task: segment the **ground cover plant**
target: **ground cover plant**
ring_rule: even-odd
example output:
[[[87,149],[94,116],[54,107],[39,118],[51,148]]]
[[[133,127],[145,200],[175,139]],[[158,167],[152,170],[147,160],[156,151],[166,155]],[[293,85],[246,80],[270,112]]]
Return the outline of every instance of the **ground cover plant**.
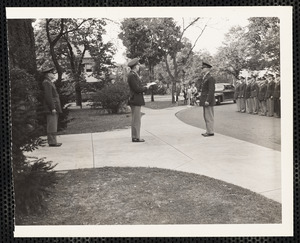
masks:
[[[104,167],[104,168],[75,170],[59,174],[59,179],[51,196],[48,200],[48,211],[43,215],[32,215],[16,219],[18,225],[85,225],[160,224],[252,224],[281,223],[281,204],[243,188],[204,176],[195,174],[155,168]]]

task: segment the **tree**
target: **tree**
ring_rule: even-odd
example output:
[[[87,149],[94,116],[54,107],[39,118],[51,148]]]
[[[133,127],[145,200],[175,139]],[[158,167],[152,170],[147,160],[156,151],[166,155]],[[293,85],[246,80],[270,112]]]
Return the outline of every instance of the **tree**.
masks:
[[[38,98],[40,91],[37,79],[36,60],[34,44],[34,37],[31,19],[21,20],[8,20],[8,27],[9,63],[11,90],[11,106],[12,128],[12,155],[14,182],[15,199],[17,219],[21,212],[35,211],[42,208],[43,204],[43,198],[47,196],[49,187],[53,186],[55,179],[54,172],[52,171],[53,167],[50,162],[44,162],[44,159],[37,159],[29,160],[23,153],[36,149],[44,143],[40,137],[43,130],[39,122],[39,118],[38,107],[41,105]]]
[[[159,35],[158,42],[159,48],[163,49],[164,55],[163,60],[165,64],[167,72],[172,80],[172,102],[175,102],[174,94],[176,90],[176,84],[180,82],[180,75],[183,75],[185,71],[184,69],[190,57],[193,56],[193,50],[197,42],[204,32],[207,26],[208,22],[206,19],[194,43],[189,43],[184,37],[185,32],[193,25],[201,19],[199,18],[195,18],[185,26],[184,21],[183,24],[182,29],[175,23],[174,19],[170,18],[164,18],[160,20],[160,24],[158,30]],[[189,49],[184,53],[184,47]]]
[[[252,70],[258,70],[266,68],[268,69],[271,68],[277,71],[281,70],[280,69],[280,27],[279,18],[275,17],[254,17],[249,19],[249,24],[247,27],[247,31],[245,34],[245,38],[247,41],[251,55],[248,61],[249,68]]]
[[[105,32],[104,26],[107,24],[104,19],[47,19],[41,21],[40,29],[44,31],[44,34],[40,34],[40,38],[46,34],[48,43],[44,43],[40,47],[41,50],[45,50],[49,42],[49,50],[52,59],[58,71],[58,85],[61,83],[63,71],[64,72],[69,75],[71,82],[73,82],[75,86],[76,102],[78,106],[81,106],[81,95],[82,85],[85,81],[83,74],[83,59],[88,52],[94,60],[95,66],[93,74],[99,79],[105,79],[109,74],[109,68],[113,67],[112,58],[114,51],[112,44],[103,42],[102,36]]]
[[[123,41],[123,45],[127,47],[127,57],[132,58],[139,57],[141,63],[145,63],[145,65],[148,69],[149,75],[149,81],[152,82],[154,81],[154,67],[161,61],[164,54],[162,50],[159,46],[157,41],[158,39],[158,28],[160,23],[160,19],[152,18],[139,18],[137,19],[133,18],[125,19],[121,24],[121,28],[122,32],[119,34],[119,38]],[[152,89],[151,96],[151,101],[154,101],[153,91]]]
[[[219,65],[218,66],[219,72],[227,73],[234,76],[237,79],[240,73],[240,71],[248,67],[248,58],[251,54],[249,52],[248,48],[248,44],[245,39],[245,29],[239,26],[235,26],[237,27],[232,27],[229,31],[225,36],[225,41],[223,42],[223,46],[219,48],[215,58]]]

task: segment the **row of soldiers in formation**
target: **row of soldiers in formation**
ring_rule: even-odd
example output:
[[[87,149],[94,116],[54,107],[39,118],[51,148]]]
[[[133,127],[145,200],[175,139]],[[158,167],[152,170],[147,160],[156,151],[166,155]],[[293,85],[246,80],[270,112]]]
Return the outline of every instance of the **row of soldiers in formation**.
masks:
[[[258,78],[254,76],[249,77],[246,82],[245,77],[241,76],[240,77],[236,84],[235,89],[234,97],[236,101],[237,107],[237,111],[242,113],[246,112],[250,114],[258,114],[262,116],[267,116],[271,117],[273,116],[278,118],[281,116],[280,105],[280,76],[278,75],[275,76],[273,73],[268,73],[263,76]]]

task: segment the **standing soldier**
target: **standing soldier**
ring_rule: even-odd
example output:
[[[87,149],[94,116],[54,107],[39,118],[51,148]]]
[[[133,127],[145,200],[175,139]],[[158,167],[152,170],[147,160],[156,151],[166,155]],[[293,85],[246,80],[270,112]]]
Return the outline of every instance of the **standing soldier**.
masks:
[[[203,106],[203,114],[206,125],[206,132],[201,135],[205,136],[203,137],[214,136],[214,111],[215,99],[214,95],[215,91],[215,79],[211,76],[209,72],[212,67],[211,65],[203,62],[202,67],[202,71],[204,74],[200,99],[200,106]]]
[[[58,143],[57,140],[58,118],[60,113],[62,113],[61,105],[59,95],[57,91],[56,87],[54,83],[57,79],[56,74],[57,73],[53,65],[49,63],[46,63],[44,67],[42,67],[43,78],[42,87],[43,85],[44,95],[44,105],[47,116],[47,140],[50,147],[58,147],[62,145],[62,143]]]
[[[252,113],[251,96],[251,86],[252,78],[249,78],[247,81],[246,87],[245,89],[245,93],[246,109],[247,113],[250,114]]]
[[[147,84],[147,86],[142,86],[141,80],[139,74],[140,66],[139,59],[137,58],[133,58],[128,64],[128,65],[131,69],[131,70],[128,75],[127,80],[130,90],[130,98],[128,102],[131,108],[131,115],[132,113],[131,120],[131,134],[132,142],[145,142],[145,140],[140,138],[141,120],[141,106],[145,105],[145,103],[143,93],[144,92],[148,90],[151,84]]]
[[[273,94],[274,100],[274,117],[279,118],[281,117],[280,96],[280,78],[279,73],[275,80],[274,95]]]
[[[266,104],[266,94],[268,81],[266,80],[266,76],[262,77],[262,82],[260,87],[259,90],[258,98],[260,103],[260,108],[261,112],[260,115],[262,116],[266,116],[267,109]]]
[[[237,112],[240,112],[241,110],[240,105],[240,101],[238,97],[239,93],[240,85],[241,84],[240,81],[237,80],[236,82],[234,96],[234,100],[236,101],[237,107]]]
[[[238,97],[240,101],[240,108],[242,113],[244,113],[246,111],[245,96],[246,85],[245,81],[245,77],[241,76],[241,82],[239,90],[239,95]]]
[[[253,82],[251,86],[251,95],[252,103],[253,113],[251,114],[257,114],[258,112],[259,107],[258,106],[258,96],[259,88],[257,80],[254,78]]]
[[[267,110],[267,116],[272,117],[274,114],[274,101],[273,97],[274,89],[275,85],[274,78],[273,74],[269,73],[267,76],[268,83],[267,88],[266,94]]]

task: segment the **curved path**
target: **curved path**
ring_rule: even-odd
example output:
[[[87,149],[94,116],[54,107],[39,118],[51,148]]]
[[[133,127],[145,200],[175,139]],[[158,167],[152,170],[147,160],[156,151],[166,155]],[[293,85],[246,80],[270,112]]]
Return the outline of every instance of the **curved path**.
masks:
[[[142,128],[141,135],[147,141],[143,143],[132,143],[130,137],[130,129],[119,130],[97,133],[66,135],[61,135],[59,139],[64,145],[58,148],[48,147],[43,147],[29,154],[40,157],[44,157],[58,164],[55,170],[66,170],[84,168],[90,168],[110,166],[156,167],[200,174],[228,182],[261,194],[276,201],[281,202],[281,169],[280,152],[272,149],[216,133],[214,137],[204,138],[201,134],[204,130],[187,124],[179,120],[175,114],[187,107],[180,106],[159,110],[148,109],[143,107],[141,111],[145,113],[142,119]]]

